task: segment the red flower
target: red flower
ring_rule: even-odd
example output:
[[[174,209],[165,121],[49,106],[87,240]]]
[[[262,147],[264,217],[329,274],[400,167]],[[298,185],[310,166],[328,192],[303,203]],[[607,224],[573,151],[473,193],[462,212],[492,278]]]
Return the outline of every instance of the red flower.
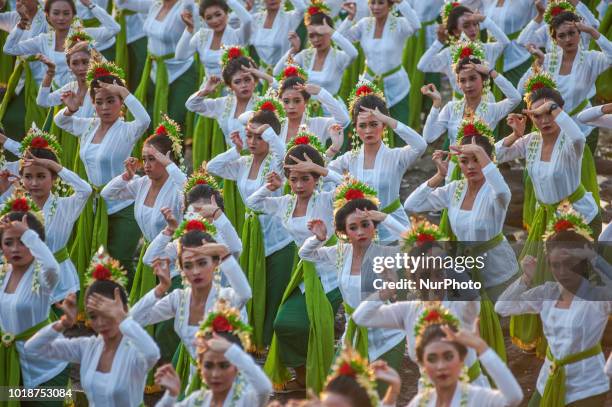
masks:
[[[99,67],[95,69],[94,74],[94,78],[96,78],[104,76],[110,76],[111,74],[108,70],[102,67]]]
[[[466,58],[472,55],[472,50],[470,47],[466,47],[461,50],[460,58]]]
[[[355,372],[353,368],[351,367],[349,363],[345,362],[340,366],[340,367],[338,371],[339,374],[345,376],[355,376]]]
[[[284,77],[286,78],[291,77],[298,76],[299,73],[297,68],[293,66],[288,66],[284,71]]]
[[[320,13],[320,8],[316,6],[312,6],[308,8],[308,14],[312,16],[313,15]]]
[[[232,326],[228,320],[223,316],[219,315],[214,318],[214,319],[212,323],[213,330],[216,332],[231,332],[232,330]]]
[[[458,2],[453,2],[452,5],[453,8],[457,7],[461,4]]]
[[[294,142],[296,145],[301,144],[309,144],[310,142],[309,138],[306,136],[300,136],[295,139]]]
[[[540,82],[536,82],[536,83],[532,85],[531,90],[533,92],[539,89],[545,88],[546,87],[544,83]]]
[[[440,313],[439,312],[435,310],[431,310],[425,317],[424,320],[428,322],[433,322],[438,321],[441,317]]]
[[[562,7],[558,6],[555,6],[551,8],[551,14],[553,17],[556,16],[565,11],[566,10]]]
[[[419,233],[417,236],[417,245],[420,246],[426,243],[427,242],[431,242],[435,241],[435,237],[433,235],[425,233]]]
[[[365,198],[365,194],[360,190],[358,189],[349,189],[345,194],[345,199],[349,201],[352,200],[357,199],[361,199]]]
[[[470,124],[465,125],[463,129],[464,134],[464,138],[466,136],[472,136],[479,135],[479,133],[475,126],[475,125],[470,123]]]
[[[205,179],[198,179],[195,184],[198,185],[207,185],[207,183]]]
[[[559,232],[573,228],[573,223],[567,220],[563,219],[555,223],[554,228],[555,232]]]
[[[206,230],[205,226],[201,221],[197,220],[191,220],[186,224],[185,229],[186,231],[190,231],[197,230],[204,231]]]
[[[16,198],[13,203],[11,207],[12,211],[19,212],[26,212],[30,210],[29,205],[26,199],[24,198]]]
[[[92,274],[94,279],[99,280],[106,280],[110,279],[111,275],[111,274],[110,270],[103,265],[101,264],[97,264]]]
[[[358,96],[366,95],[372,93],[372,89],[368,86],[366,85],[362,85],[356,90],[355,95]]]
[[[43,149],[48,147],[49,145],[47,141],[47,140],[40,136],[36,136],[38,137],[34,137],[31,142],[30,145],[32,148],[38,148]]]
[[[242,56],[242,52],[240,48],[236,47],[231,47],[233,48],[230,48],[227,55],[230,60],[238,57]]]
[[[159,125],[156,130],[156,135],[163,135],[167,134],[167,131],[164,125],[162,124],[163,125]]]
[[[275,105],[271,102],[270,101],[266,101],[260,106],[260,110],[266,110],[274,112],[276,109]]]

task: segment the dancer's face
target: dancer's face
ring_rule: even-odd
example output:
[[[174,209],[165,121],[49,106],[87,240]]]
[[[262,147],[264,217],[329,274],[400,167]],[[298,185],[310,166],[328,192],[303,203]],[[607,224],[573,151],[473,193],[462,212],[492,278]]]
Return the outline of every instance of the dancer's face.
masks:
[[[35,199],[46,199],[49,195],[56,177],[50,170],[44,167],[36,165],[31,165],[22,169],[21,179],[22,183],[27,192]]]
[[[255,129],[257,129],[263,124],[259,123],[251,122],[246,126],[246,132],[247,146],[251,154],[256,157],[264,157],[268,155],[269,151],[269,146],[267,142],[263,140],[262,135],[255,132]]]
[[[447,388],[455,385],[459,379],[464,363],[458,351],[451,343],[441,340],[434,340],[426,345],[424,349],[423,360],[422,364],[425,371],[436,388]]]
[[[200,361],[200,372],[204,381],[213,393],[221,393],[229,391],[238,373],[237,368],[227,360],[223,353],[216,352],[211,350],[208,350],[199,355]]]
[[[104,89],[101,89],[96,93],[94,101],[94,106],[97,115],[100,119],[102,123],[111,124],[115,122],[119,118],[121,113],[122,101],[119,96]]]
[[[247,72],[240,71],[232,76],[230,86],[231,89],[238,98],[243,99],[250,99],[252,96],[257,83],[253,75]]]
[[[545,112],[540,114],[533,114],[530,116],[536,128],[540,131],[543,136],[554,136],[560,133],[560,128],[557,123],[556,123],[552,114],[548,112]],[[551,100],[545,98],[535,101],[531,106],[531,110],[535,110]]]
[[[211,285],[215,268],[218,263],[212,257],[187,251],[183,251],[181,254],[181,258],[182,270],[187,280],[192,288],[205,288]]]
[[[481,166],[474,154],[468,154],[464,153],[458,156],[460,170],[469,182],[479,182],[484,178]]]
[[[300,91],[293,89],[287,89],[282,93],[281,98],[282,103],[286,113],[288,119],[293,120],[301,120],[306,108],[306,101],[303,95]]]
[[[55,30],[60,31],[65,31],[69,29],[72,22],[74,16],[72,8],[68,2],[64,1],[56,1],[51,5],[47,18],[50,24]]]
[[[155,156],[155,152],[156,148],[152,145],[148,144],[144,144],[142,152],[143,168],[145,173],[151,180],[155,180],[162,179],[167,173],[165,166],[158,161]]]
[[[562,48],[564,52],[575,52],[578,48],[580,41],[580,33],[573,22],[563,22],[556,30],[555,36],[554,38],[556,43]]]
[[[227,24],[228,18],[227,13],[220,7],[215,5],[207,8],[204,12],[204,19],[209,28],[215,32],[221,32],[225,30]]]
[[[121,334],[118,324],[115,319],[102,315],[100,315],[97,311],[93,310],[90,306],[86,305],[86,310],[90,326],[94,331],[103,338],[107,340],[115,338]],[[85,302],[87,305],[87,298]]]
[[[331,36],[328,34],[322,34],[318,33],[316,29],[317,25],[310,25],[305,28],[307,28],[308,38],[313,48],[321,50],[327,50],[331,45]]]
[[[376,227],[371,219],[364,219],[353,212],[346,217],[346,227],[345,232],[349,241],[353,246],[366,247],[370,245],[375,236],[376,231]]]
[[[390,5],[388,0],[369,0],[369,6],[372,16],[376,18],[385,18],[389,13],[390,9]]]
[[[2,251],[8,263],[14,267],[22,268],[26,268],[33,262],[34,258],[29,249],[21,242],[21,236],[11,229],[7,229],[2,234],[2,242],[1,240]]]
[[[472,13],[465,13],[458,19],[458,23],[457,25],[460,31],[454,35],[459,35],[463,32],[471,41],[477,40],[480,33],[480,27],[478,23],[472,20]]]
[[[371,116],[367,120],[362,117],[358,117],[356,123],[356,131],[358,136],[364,145],[374,145],[380,143],[382,140],[384,132],[384,124],[380,121]]]
[[[82,51],[80,52],[76,52],[70,56],[69,63],[69,68],[75,76],[79,82],[83,82],[87,76],[87,72],[89,67],[90,57],[89,53]]]
[[[567,248],[554,248],[548,255],[548,263],[552,274],[556,281],[560,284],[567,290],[575,294],[585,279],[587,266],[584,260],[571,254],[572,250]]]
[[[471,68],[465,68],[461,69],[457,75],[457,82],[459,87],[462,91],[466,97],[474,98],[482,95],[484,85],[482,76],[475,70]]]
[[[311,197],[316,187],[318,180],[311,173],[291,170],[288,179],[289,184],[292,191],[298,198],[302,198],[307,199]]]

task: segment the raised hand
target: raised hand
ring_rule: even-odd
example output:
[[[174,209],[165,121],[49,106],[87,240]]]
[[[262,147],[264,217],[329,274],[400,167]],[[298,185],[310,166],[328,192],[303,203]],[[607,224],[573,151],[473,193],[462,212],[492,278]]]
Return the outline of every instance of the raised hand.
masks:
[[[224,244],[207,242],[206,240],[202,240],[202,245],[195,247],[185,247],[183,252],[193,255],[200,255],[212,257],[217,257],[220,259],[226,258],[225,257],[230,254],[228,247]]]
[[[530,54],[536,58],[535,63],[536,61],[536,65],[541,66],[544,64],[545,55],[544,54],[538,47],[533,44],[527,44],[527,49]]]
[[[216,88],[220,85],[222,81],[220,77],[216,75],[212,75],[207,78],[207,82],[205,84],[204,88],[198,92],[198,96],[202,97],[207,96],[215,92]]]
[[[434,107],[439,108],[441,107],[442,103],[442,98],[440,93],[435,85],[436,84],[430,83],[421,87],[421,93],[426,96],[430,98],[432,100]]]
[[[281,187],[282,185],[282,178],[276,172],[272,171],[266,175],[266,187],[271,191],[275,191]]]
[[[21,221],[11,221],[6,215],[0,222],[0,230],[5,231],[10,231],[15,234],[15,237],[20,238],[29,228],[27,219],[27,215],[24,214]]]
[[[307,173],[314,172],[324,176],[327,174],[327,170],[319,165],[313,162],[309,156],[304,153],[303,158],[305,159],[301,160],[293,155],[289,156],[294,160],[295,164],[285,164],[284,168],[301,172]]]
[[[211,195],[210,203],[202,205],[196,211],[203,217],[211,221],[218,218],[222,212],[216,201],[215,195]]]
[[[332,143],[328,150],[332,153],[332,156],[338,153],[341,149],[344,142],[344,130],[342,126],[338,123],[334,123],[329,127],[328,132],[330,136]]]
[[[218,353],[224,353],[230,348],[231,344],[229,341],[216,333],[213,332],[212,337],[206,341],[208,349]]]
[[[525,132],[526,124],[527,119],[525,115],[512,113],[508,115],[507,120],[508,127],[512,128],[514,137],[519,138],[523,136]]]
[[[89,8],[92,4],[91,0],[80,0],[81,4],[82,4],[86,7]]]
[[[95,88],[96,95],[103,90],[121,98],[124,99],[128,97],[130,93],[126,87],[122,86],[115,81],[111,84],[106,83],[102,82],[99,82],[99,88]]]
[[[553,100],[549,100],[536,109],[523,109],[523,113],[533,118],[533,116],[539,116],[546,113],[552,114],[555,119],[562,110]],[[552,108],[556,105],[556,108]]]
[[[442,176],[442,177],[446,177],[448,170],[450,154],[449,152],[441,150],[435,150],[432,155],[432,159],[437,169],[438,174]]]
[[[27,151],[24,159],[23,160],[23,167],[29,167],[33,165],[42,167],[47,169],[57,174],[61,171],[63,167],[58,163],[52,160],[36,157],[29,152],[31,151]]]
[[[448,40],[448,32],[445,25],[443,24],[438,24],[436,31],[437,40],[442,44],[446,44]]]
[[[59,321],[64,329],[70,329],[76,323],[77,319],[77,314],[76,293],[71,293],[63,300],[55,305],[62,310],[63,314]]]
[[[42,54],[37,54],[36,57],[39,61],[43,63],[47,68],[46,74],[52,78],[55,74],[56,70],[56,66],[54,62],[46,56]]]
[[[242,139],[239,132],[235,131],[231,133],[230,138],[239,154],[241,154],[243,150],[244,146]]]
[[[454,332],[447,324],[440,327],[446,336],[445,341],[450,341],[459,343],[467,347],[473,348],[480,355],[489,348],[487,344],[480,336],[479,331],[479,318],[474,323],[472,331],[463,329],[459,329],[458,332]]]
[[[180,394],[181,381],[172,364],[167,364],[158,368],[154,375],[155,383],[164,388],[168,391],[171,396],[176,397]]]
[[[373,118],[373,119],[377,120],[390,127],[393,128],[395,127],[396,120],[382,113],[378,108],[373,109],[362,106],[359,115],[360,116],[364,113],[366,120]]]
[[[531,284],[535,275],[537,267],[537,260],[534,256],[526,255],[521,261],[521,268],[523,272],[521,278],[524,284],[529,287]]]
[[[131,157],[130,157],[124,161],[124,165],[125,171],[122,176],[123,180],[126,181],[130,181],[134,176],[136,172],[140,167],[140,162],[137,158]]]
[[[479,64],[471,63],[464,65],[468,69],[473,69],[479,73],[481,74],[488,75],[490,70],[490,68],[487,62],[486,61],[484,62]]]
[[[387,383],[389,386],[382,402],[386,405],[395,405],[401,389],[401,379],[397,371],[388,365],[386,361],[381,359],[375,361],[370,364],[370,367],[373,371],[376,379]]]
[[[12,174],[7,170],[4,170],[0,171],[0,193],[4,193],[5,192],[10,188],[12,184],[18,182],[20,178],[16,175]]]
[[[301,42],[299,37],[296,32],[292,31],[290,31],[288,35],[288,41],[290,42],[291,46],[291,52],[293,55],[297,54],[300,50],[301,46]]]
[[[170,265],[170,260],[167,258],[155,258],[152,263],[153,272],[157,277],[159,281],[158,285],[155,288],[155,293],[157,298],[161,298],[168,290],[171,286]]]
[[[26,5],[22,2],[16,4],[16,10],[20,17],[20,20],[17,26],[22,30],[30,29],[29,28],[31,24],[31,21],[28,15]]]
[[[596,40],[599,38],[600,34],[595,28],[591,26],[580,21],[581,22],[574,22],[574,24],[576,28],[579,32],[587,33],[588,34]]]
[[[382,212],[375,210],[369,210],[367,209],[363,210],[358,208],[357,210],[356,208],[356,215],[359,219],[366,220],[370,220],[374,222],[381,222],[385,220],[388,215]]]
[[[480,166],[480,168],[484,168],[490,161],[490,159],[485,151],[481,146],[477,144],[475,138],[472,138],[471,143],[453,146],[450,146],[450,148],[455,154],[460,155],[472,155],[477,158],[477,162]]]
[[[318,95],[321,89],[321,87],[320,86],[313,83],[306,83],[304,84],[296,83],[293,88],[297,91],[306,91],[308,94],[313,95]]]
[[[341,8],[348,13],[347,18],[351,21],[353,20],[356,14],[356,3],[353,1],[348,1],[344,3],[343,3]]]
[[[152,155],[159,163],[165,167],[169,165],[173,162],[170,157],[172,153],[172,151],[168,151],[166,154],[162,154],[158,149],[152,146],[147,146],[146,144],[143,148],[143,153],[148,155]]]
[[[128,316],[121,298],[120,290],[117,286],[114,291],[114,298],[110,299],[97,293],[89,295],[87,299],[87,308],[88,308],[105,317],[114,321],[119,324]]]
[[[248,131],[253,134],[257,135],[261,135],[271,126],[268,124],[261,124],[260,126],[256,127],[252,123],[248,123],[247,126],[247,131]]]
[[[70,115],[76,113],[79,109],[82,104],[82,99],[75,93],[71,91],[67,91],[62,93],[61,98],[62,103],[67,107],[67,111]]]
[[[323,242],[327,240],[327,229],[325,223],[320,219],[312,219],[307,222],[307,226],[310,232],[317,237],[318,240]]]
[[[189,33],[193,33],[194,29],[193,15],[189,9],[183,9],[183,10],[181,14],[181,19],[185,25],[187,30]]]

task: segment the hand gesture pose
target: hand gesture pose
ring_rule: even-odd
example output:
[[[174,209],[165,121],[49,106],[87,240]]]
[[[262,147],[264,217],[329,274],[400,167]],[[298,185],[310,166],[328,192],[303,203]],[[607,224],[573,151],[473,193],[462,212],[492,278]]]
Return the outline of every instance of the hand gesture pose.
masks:
[[[467,347],[475,349],[478,355],[480,355],[488,349],[488,344],[480,337],[479,322],[479,318],[474,323],[472,331],[470,331],[463,329],[459,329],[458,332],[454,332],[449,326],[445,325],[441,327],[446,336],[446,341],[457,342]]]
[[[332,142],[326,153],[327,157],[332,157],[336,155],[341,149],[343,145],[344,141],[344,130],[342,126],[338,123],[334,123],[329,127],[328,131],[330,135],[330,138]]]
[[[105,83],[103,82],[99,82],[99,88],[95,88],[96,95],[103,91],[107,92],[112,95],[120,97],[123,100],[128,97],[130,93],[128,89],[115,81],[111,84]]]
[[[193,15],[189,9],[183,9],[183,10],[181,14],[181,19],[185,25],[187,31],[191,34],[193,33],[194,29]]]
[[[184,252],[190,255],[199,255],[213,257],[217,257],[221,260],[225,258],[230,255],[229,249],[224,244],[207,242],[206,240],[202,240],[202,245],[197,247],[185,247]]]
[[[125,181],[130,181],[134,176],[137,171],[140,167],[141,166],[140,162],[137,158],[131,157],[130,157],[124,161],[125,172],[123,173],[122,178]]]
[[[536,272],[537,266],[537,260],[534,256],[526,255],[521,261],[521,268],[523,272],[521,278],[523,283],[528,287],[530,287]]]
[[[143,146],[143,156],[153,156],[159,163],[165,167],[169,166],[173,162],[171,158],[172,151],[168,151],[166,154],[162,154],[157,148],[147,145]]]
[[[299,37],[296,32],[292,31],[291,30],[288,34],[288,41],[290,42],[291,46],[291,54],[293,55],[297,54],[300,50],[301,46],[301,42]]]
[[[52,160],[36,157],[32,155],[30,151],[27,151],[25,157],[23,161],[23,167],[38,166],[45,168],[57,174],[61,171],[63,167],[58,163]]]
[[[317,239],[323,242],[327,240],[327,229],[325,223],[320,219],[312,219],[308,221],[307,226],[310,232],[317,237]]]
[[[199,91],[198,94],[199,97],[204,97],[214,93],[217,88],[221,83],[222,81],[220,77],[216,75],[212,75],[207,78],[207,82],[205,84],[204,88]]]
[[[181,381],[173,366],[169,363],[158,368],[154,376],[155,383],[160,386],[164,388],[168,391],[171,396],[176,397],[179,395],[181,386]]]
[[[78,94],[71,91],[67,91],[62,93],[61,98],[62,103],[67,107],[64,113],[66,116],[70,116],[77,112],[82,104],[84,100]]]
[[[347,18],[351,21],[355,18],[356,12],[356,3],[353,1],[348,1],[344,3],[343,3],[341,8],[348,13]]]
[[[361,220],[369,220],[373,222],[379,222],[379,223],[384,221],[388,215],[380,211],[367,209],[363,210],[358,208],[355,213],[356,213],[357,218]]]
[[[152,266],[154,273],[158,278],[159,282],[155,288],[155,294],[157,298],[160,298],[167,292],[171,285],[170,266],[170,260],[167,258],[155,258],[153,261]]]
[[[113,321],[118,324],[119,324],[128,316],[120,295],[120,290],[117,286],[114,291],[114,298],[110,299],[97,293],[92,294],[87,297],[87,305],[88,310],[94,311],[98,314]]]
[[[243,150],[244,146],[242,139],[239,132],[235,131],[231,133],[230,138],[239,154],[241,154]]]
[[[289,157],[294,160],[295,164],[285,164],[284,168],[300,172],[309,173],[313,172],[322,175],[320,176],[325,176],[329,173],[327,169],[313,162],[309,156],[304,153],[303,156],[304,159],[302,160],[292,155]]]
[[[431,84],[424,85],[421,89],[421,93],[431,99],[433,103],[433,106],[439,109],[442,105],[442,98],[440,93],[435,85],[436,84],[431,83]]]
[[[507,121],[508,126],[514,130],[512,134],[515,138],[519,138],[523,136],[525,132],[526,124],[527,119],[525,115],[512,113],[508,115],[506,122]]]
[[[318,85],[311,83],[299,84],[301,83],[297,83],[292,87],[297,91],[304,91],[311,95],[318,95],[321,89],[322,88]]]
[[[4,232],[11,231],[16,238],[20,238],[29,228],[27,220],[27,216],[25,213],[21,221],[11,221],[8,216],[6,216],[0,220],[0,229]]]
[[[394,129],[397,127],[397,121],[394,119],[384,114],[377,108],[373,109],[362,106],[358,116],[358,120],[362,120],[366,122],[374,120],[378,121],[391,128]]]
[[[4,170],[0,171],[0,193],[4,193],[5,192],[10,188],[12,184],[17,182],[20,180],[19,176],[12,174],[7,170]]]
[[[167,225],[165,229],[164,230],[164,234],[168,236],[172,236],[178,227],[178,222],[176,218],[174,216],[172,210],[168,207],[163,207],[160,211],[165,220]]]
[[[70,293],[64,300],[55,304],[58,308],[62,310],[63,314],[60,319],[60,320],[55,323],[53,327],[56,331],[61,332],[74,326],[77,320],[77,314],[76,293]]]
[[[282,178],[276,172],[272,171],[266,175],[266,187],[271,191],[275,191],[281,187],[282,185]]]

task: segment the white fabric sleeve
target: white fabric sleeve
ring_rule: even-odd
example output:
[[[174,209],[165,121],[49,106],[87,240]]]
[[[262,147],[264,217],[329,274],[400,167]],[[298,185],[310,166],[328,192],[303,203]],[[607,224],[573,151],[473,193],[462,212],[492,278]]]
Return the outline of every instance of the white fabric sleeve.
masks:
[[[435,211],[444,209],[450,207],[451,191],[454,186],[455,182],[436,188],[428,187],[427,180],[416,189],[410,194],[404,203],[404,209],[410,213],[417,213],[429,211]]]
[[[83,350],[94,340],[94,337],[65,338],[62,333],[55,330],[52,323],[46,326],[41,329],[25,343],[24,348],[26,353],[34,355],[42,359],[54,359],[76,363],[81,363],[81,359],[83,355]]]
[[[232,255],[220,263],[219,268],[224,273],[228,280],[231,287],[234,291],[237,304],[237,308],[241,308],[252,296],[252,291],[245,274],[236,259]]]
[[[518,382],[508,367],[491,348],[489,348],[480,355],[479,359],[489,375],[490,375],[498,390],[488,390],[494,393],[494,398],[500,403],[497,405],[510,406],[518,406],[523,398],[523,393]]]
[[[45,243],[40,238],[34,230],[28,229],[23,234],[20,239],[21,241],[31,252],[36,261],[40,263],[42,269],[39,276],[41,288],[48,294],[52,292],[59,280],[59,274],[60,268],[53,254]]]
[[[250,386],[249,388],[250,392],[246,395],[248,405],[255,407],[262,407],[266,405],[270,394],[273,390],[271,381],[259,366],[255,362],[251,356],[239,348],[236,344],[232,344],[227,350],[224,355],[232,365],[234,365],[241,374],[243,374]]]

